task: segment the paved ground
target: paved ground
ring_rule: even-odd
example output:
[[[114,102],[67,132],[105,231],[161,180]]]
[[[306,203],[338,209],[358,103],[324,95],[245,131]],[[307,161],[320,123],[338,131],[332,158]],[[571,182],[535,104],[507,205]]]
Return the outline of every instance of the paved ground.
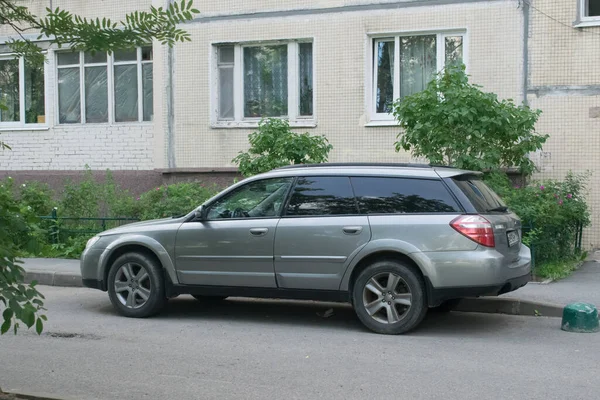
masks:
[[[589,302],[600,307],[600,262],[593,261],[589,261],[567,278],[559,281],[546,284],[529,284],[513,292],[506,294],[500,297],[513,298],[517,298],[524,300],[547,302],[559,304],[563,305],[574,302]]]
[[[76,399],[360,399],[372,398],[457,399],[577,399],[596,398],[600,387],[597,377],[600,334],[572,334],[559,330],[560,319],[457,313],[430,315],[419,330],[409,335],[395,337],[372,334],[363,329],[348,306],[335,306],[335,315],[326,319],[315,314],[330,307],[325,304],[234,299],[215,306],[203,305],[186,295],[173,300],[164,314],[153,319],[127,319],[115,315],[105,293],[83,288],[41,287],[46,296],[49,320],[46,333],[40,337],[26,331],[18,336],[7,335],[0,338],[0,385],[3,389]]]

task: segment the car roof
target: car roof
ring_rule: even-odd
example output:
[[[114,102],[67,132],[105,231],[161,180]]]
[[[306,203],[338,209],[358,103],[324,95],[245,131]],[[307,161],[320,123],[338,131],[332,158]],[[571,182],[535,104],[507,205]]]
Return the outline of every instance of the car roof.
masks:
[[[322,164],[301,164],[285,166],[255,177],[274,177],[295,176],[304,175],[302,176],[331,175],[376,176],[387,176],[425,178],[445,178],[462,175],[471,174],[478,175],[482,173],[458,169],[453,167],[424,164],[400,163],[324,163]]]

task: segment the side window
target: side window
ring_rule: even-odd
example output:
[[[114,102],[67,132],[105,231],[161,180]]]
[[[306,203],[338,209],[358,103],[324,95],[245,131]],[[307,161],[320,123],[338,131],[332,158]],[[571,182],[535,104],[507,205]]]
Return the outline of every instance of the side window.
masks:
[[[354,177],[351,180],[358,200],[361,213],[366,214],[391,214],[414,213],[431,213],[458,212],[460,208],[443,183],[438,180],[431,180],[396,178]]]
[[[275,217],[279,215],[289,189],[293,181],[293,178],[276,178],[251,182],[237,189],[221,198],[211,205],[207,215],[208,220],[215,220],[237,218],[262,218]]]
[[[299,177],[294,188],[286,211],[286,215],[291,216],[316,216],[339,215],[348,215],[357,214],[358,212],[350,181],[348,177]]]

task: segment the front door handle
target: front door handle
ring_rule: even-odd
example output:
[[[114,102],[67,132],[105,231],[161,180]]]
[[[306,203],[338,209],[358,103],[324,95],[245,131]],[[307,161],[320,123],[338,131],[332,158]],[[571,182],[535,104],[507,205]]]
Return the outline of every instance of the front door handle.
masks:
[[[345,234],[352,235],[360,234],[362,232],[363,228],[360,226],[348,226],[343,228],[343,231]]]
[[[251,228],[250,231],[251,234],[255,236],[263,236],[267,234],[268,232],[268,228]]]

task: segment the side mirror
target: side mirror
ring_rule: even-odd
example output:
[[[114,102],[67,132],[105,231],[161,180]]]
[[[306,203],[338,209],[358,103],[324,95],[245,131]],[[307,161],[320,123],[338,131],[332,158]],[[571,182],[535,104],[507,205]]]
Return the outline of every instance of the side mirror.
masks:
[[[204,221],[206,218],[206,213],[207,211],[204,206],[199,206],[194,212],[194,221]]]

